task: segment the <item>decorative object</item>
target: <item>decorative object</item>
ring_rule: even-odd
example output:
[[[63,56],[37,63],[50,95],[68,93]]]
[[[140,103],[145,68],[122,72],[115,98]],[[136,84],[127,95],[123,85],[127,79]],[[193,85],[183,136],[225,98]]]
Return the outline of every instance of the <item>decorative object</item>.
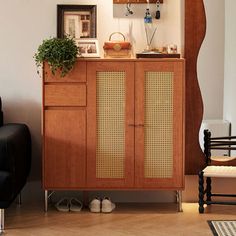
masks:
[[[131,8],[131,3],[127,3],[126,6],[125,16],[128,16],[133,15],[133,12]]]
[[[167,50],[168,54],[176,54],[177,52],[177,45],[173,44],[169,44],[167,47]]]
[[[61,76],[64,77],[73,67],[79,54],[78,48],[74,39],[67,37],[61,38],[57,38],[53,38],[47,39],[43,41],[43,43],[39,46],[37,51],[34,56],[37,67],[41,67],[43,63],[43,62],[47,62],[52,72],[52,74],[56,74],[55,73],[58,69],[61,70]]]
[[[177,54],[172,53],[172,54],[163,53],[155,51],[148,51],[150,52],[146,51],[148,52],[137,53],[136,56],[138,58],[180,58],[180,54],[179,54],[175,53]]]
[[[157,0],[157,4],[156,2],[157,6],[157,10],[156,13],[155,18],[159,20],[161,16],[160,9],[160,0]]]
[[[195,175],[203,168],[205,161],[204,156],[199,144],[199,128],[200,128],[203,116],[203,102],[199,85],[197,73],[197,64],[199,52],[202,42],[204,39],[206,31],[206,18],[204,6],[204,0],[192,1],[194,0],[185,0],[185,23],[184,56],[186,60],[186,109],[185,107],[186,118],[185,125],[186,123],[185,152],[186,159],[185,162],[185,175]],[[234,164],[235,166],[236,162],[235,160]]]
[[[154,31],[153,31],[151,36],[149,40],[149,35],[148,31],[150,31],[152,27],[148,26],[150,25],[145,23],[145,32],[147,44],[147,46],[145,51],[151,51],[151,45],[157,29],[157,25],[154,29]]]
[[[57,34],[58,38],[62,38],[66,35],[68,35],[76,39],[77,40],[83,38],[96,38],[96,5],[57,5]]]
[[[208,223],[211,229],[214,236],[221,236],[236,235],[236,221],[232,220],[214,220],[212,221],[208,221]],[[231,233],[228,233],[229,232]]]
[[[96,39],[79,39],[81,40],[77,40],[77,45],[80,52],[83,57],[99,57],[99,49],[98,40]]]
[[[152,16],[151,16],[149,8],[147,8],[145,13],[144,22],[145,24],[152,23]]]
[[[147,0],[113,0],[113,4],[123,4],[127,3],[138,4],[143,4],[147,2]],[[150,3],[154,3],[154,4],[158,1],[156,0],[149,0]],[[163,0],[160,0],[160,3],[163,3]]]
[[[131,43],[126,41],[125,37],[122,33],[118,32],[115,32],[111,34],[109,38],[109,41],[105,42],[103,47],[104,49],[104,57],[107,58],[130,58],[131,56]],[[112,36],[116,35],[115,34],[121,35],[123,39],[123,41],[119,40],[112,40]]]

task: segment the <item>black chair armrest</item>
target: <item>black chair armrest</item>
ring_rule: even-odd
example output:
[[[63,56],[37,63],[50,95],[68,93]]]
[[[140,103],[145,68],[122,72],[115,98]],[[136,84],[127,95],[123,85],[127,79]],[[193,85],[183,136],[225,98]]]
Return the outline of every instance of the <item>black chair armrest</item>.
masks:
[[[27,126],[23,124],[6,124],[0,128],[0,171],[8,171],[12,173],[16,178],[23,173],[29,173],[30,168],[31,164],[31,138],[29,130]]]
[[[0,127],[3,126],[3,116],[2,107],[1,96],[0,98]]]

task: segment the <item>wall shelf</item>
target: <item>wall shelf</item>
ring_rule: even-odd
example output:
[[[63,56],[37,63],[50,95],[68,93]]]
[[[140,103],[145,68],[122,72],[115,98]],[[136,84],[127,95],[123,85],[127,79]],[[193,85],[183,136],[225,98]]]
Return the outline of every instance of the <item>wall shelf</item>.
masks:
[[[128,3],[137,4],[143,4],[147,3],[147,0],[113,0],[113,4],[124,4]],[[151,2],[152,4],[157,2],[157,0],[150,0],[150,4]],[[160,3],[163,3],[163,0],[160,0]]]

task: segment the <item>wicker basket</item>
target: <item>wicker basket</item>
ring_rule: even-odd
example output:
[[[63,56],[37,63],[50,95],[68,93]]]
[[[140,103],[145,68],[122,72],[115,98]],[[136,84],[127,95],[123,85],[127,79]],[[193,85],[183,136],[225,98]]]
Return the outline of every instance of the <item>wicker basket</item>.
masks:
[[[130,58],[131,56],[131,46],[130,42],[125,41],[125,37],[122,33],[118,32],[115,32],[111,34],[109,38],[109,41],[105,42],[103,47],[104,51],[104,57],[107,58]],[[112,41],[112,36],[116,34],[120,34],[123,37],[124,41]]]

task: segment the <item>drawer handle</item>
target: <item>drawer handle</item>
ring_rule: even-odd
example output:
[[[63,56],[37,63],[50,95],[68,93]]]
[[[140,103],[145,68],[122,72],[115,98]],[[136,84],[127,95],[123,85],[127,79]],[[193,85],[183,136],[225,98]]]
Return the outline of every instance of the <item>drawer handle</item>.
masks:
[[[144,124],[139,124],[135,126],[141,127],[144,127]]]
[[[133,127],[144,127],[144,124],[136,124],[138,125],[132,124],[128,124],[128,126]]]
[[[135,124],[128,124],[128,126],[133,127],[135,127]]]

